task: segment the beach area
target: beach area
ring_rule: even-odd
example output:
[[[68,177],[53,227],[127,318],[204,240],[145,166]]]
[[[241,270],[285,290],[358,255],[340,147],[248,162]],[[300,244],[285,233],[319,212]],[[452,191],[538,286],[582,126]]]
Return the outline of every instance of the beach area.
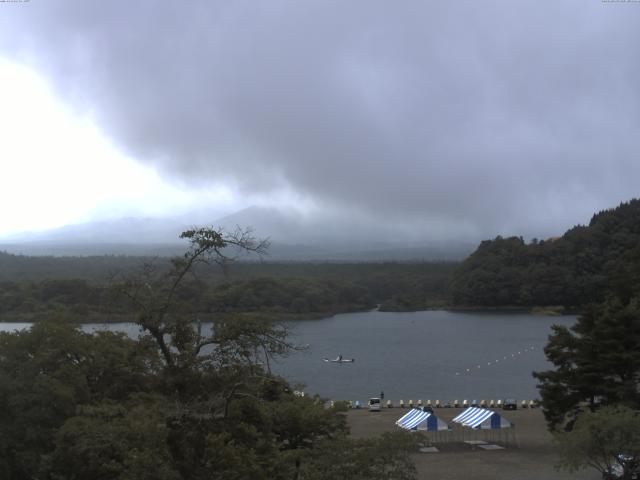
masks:
[[[438,439],[431,437],[437,450],[427,453],[417,453],[413,455],[418,472],[417,479],[444,480],[472,479],[477,480],[597,480],[602,477],[596,470],[588,469],[573,473],[555,469],[559,459],[542,413],[541,409],[521,409],[510,411],[495,410],[515,425],[515,440],[504,432],[498,434],[494,432],[471,432],[450,421],[463,410],[458,408],[443,408],[435,410],[434,414],[452,427],[452,432],[442,432],[438,434]],[[368,438],[399,429],[394,423],[409,409],[393,408],[371,413],[366,409],[353,409],[348,411],[347,416],[352,436],[356,438]],[[463,439],[467,441],[486,441],[488,445],[496,445],[503,448],[485,450],[477,444],[465,443]],[[447,435],[452,439],[448,442]]]

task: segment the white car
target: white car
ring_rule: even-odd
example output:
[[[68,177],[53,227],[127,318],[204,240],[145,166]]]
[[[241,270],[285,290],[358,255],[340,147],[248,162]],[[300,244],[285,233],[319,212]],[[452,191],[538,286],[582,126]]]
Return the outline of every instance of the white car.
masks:
[[[381,399],[376,397],[374,398],[370,398],[369,401],[369,411],[375,411],[380,412],[381,410]]]

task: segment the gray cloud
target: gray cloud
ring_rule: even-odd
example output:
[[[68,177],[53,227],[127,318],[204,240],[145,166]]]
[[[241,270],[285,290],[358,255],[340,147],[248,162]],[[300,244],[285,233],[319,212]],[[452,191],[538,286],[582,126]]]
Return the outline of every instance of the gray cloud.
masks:
[[[232,181],[248,192],[268,192],[286,185],[336,209],[342,205],[396,223],[416,224],[441,235],[474,232],[482,236],[517,233],[536,236],[556,234],[576,223],[587,221],[592,212],[638,195],[640,128],[640,32],[637,28],[640,5],[578,1],[388,2],[295,1],[173,2],[103,2],[34,2],[0,10],[1,53],[34,65],[50,79],[57,91],[81,111],[92,110],[105,132],[138,160],[159,166],[166,176],[191,184]]]

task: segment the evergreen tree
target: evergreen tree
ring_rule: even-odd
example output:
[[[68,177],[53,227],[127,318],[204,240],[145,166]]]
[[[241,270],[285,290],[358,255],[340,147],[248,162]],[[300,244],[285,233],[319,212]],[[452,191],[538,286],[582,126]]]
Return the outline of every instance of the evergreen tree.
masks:
[[[562,426],[570,428],[578,414],[585,409],[593,410],[602,405],[621,404],[634,408],[640,408],[640,393],[638,389],[640,382],[640,304],[637,298],[625,304],[615,297],[611,297],[605,303],[588,308],[573,327],[554,326],[545,351],[548,359],[555,366],[554,370],[533,373],[540,382],[539,387],[545,416],[551,430]]]

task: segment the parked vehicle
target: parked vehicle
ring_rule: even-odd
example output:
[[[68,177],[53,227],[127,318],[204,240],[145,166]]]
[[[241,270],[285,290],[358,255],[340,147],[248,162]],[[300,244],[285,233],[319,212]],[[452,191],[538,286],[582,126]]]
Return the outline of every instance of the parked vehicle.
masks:
[[[619,454],[616,461],[609,472],[604,472],[602,476],[603,480],[619,480],[624,479],[624,469],[623,465],[625,465],[630,474],[627,478],[631,480],[636,480],[640,479],[640,465],[639,461],[632,457],[623,454]]]
[[[515,399],[509,398],[503,402],[503,407],[502,405],[503,410],[517,410],[517,402]]]
[[[381,410],[381,399],[376,397],[369,399],[369,411],[376,412],[374,411],[380,412]]]

